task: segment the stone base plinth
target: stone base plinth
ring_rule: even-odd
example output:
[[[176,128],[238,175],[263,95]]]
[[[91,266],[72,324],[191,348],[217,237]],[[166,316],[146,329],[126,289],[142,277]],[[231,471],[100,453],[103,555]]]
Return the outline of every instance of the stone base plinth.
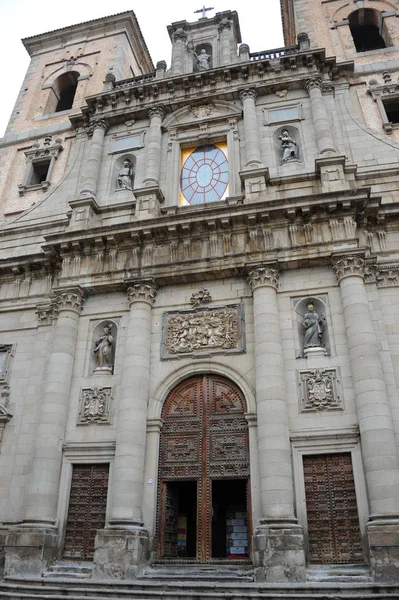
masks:
[[[13,527],[9,532],[6,538],[5,547],[5,560],[4,575],[7,577],[23,576],[30,577],[41,577],[44,572],[51,566],[56,558],[58,543],[58,534],[57,529],[33,527]]]
[[[305,581],[306,577],[306,564],[304,548],[304,542],[302,529],[299,525],[293,524],[266,524],[258,527],[255,532],[253,539],[253,560],[254,564],[255,580],[261,582],[296,582]]]
[[[97,532],[95,544],[93,579],[134,579],[139,576],[149,561],[149,537],[148,532],[142,529],[133,530],[111,529],[104,529]]]
[[[164,201],[164,197],[162,192],[158,186],[151,186],[137,189],[136,188],[133,192],[136,199],[136,211],[134,216],[134,220],[140,220],[158,217],[160,213],[160,208]]]
[[[399,519],[376,519],[371,521],[367,525],[367,529],[370,557],[370,566],[372,575],[375,581],[380,582],[399,582]]]

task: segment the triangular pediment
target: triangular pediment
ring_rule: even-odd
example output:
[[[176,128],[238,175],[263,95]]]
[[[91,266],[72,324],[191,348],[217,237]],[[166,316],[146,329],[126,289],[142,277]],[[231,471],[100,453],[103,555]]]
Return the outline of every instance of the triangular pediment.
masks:
[[[224,101],[210,101],[206,102],[188,105],[180,108],[167,116],[162,123],[163,127],[168,130],[188,127],[205,122],[226,120],[230,118],[239,118],[242,114],[242,110],[233,103]]]

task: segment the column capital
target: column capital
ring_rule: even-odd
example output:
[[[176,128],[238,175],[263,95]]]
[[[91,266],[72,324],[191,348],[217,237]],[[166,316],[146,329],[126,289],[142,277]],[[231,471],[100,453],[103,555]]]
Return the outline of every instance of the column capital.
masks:
[[[129,306],[136,302],[143,302],[148,303],[151,307],[154,303],[156,298],[157,290],[157,286],[154,279],[145,280],[133,282],[128,286],[127,291]]]
[[[55,303],[59,313],[61,310],[70,310],[75,312],[80,313],[83,308],[84,300],[86,295],[85,292],[81,287],[77,286],[72,288],[60,289],[54,290],[55,296]]]
[[[252,98],[255,102],[257,95],[257,91],[253,88],[246,88],[239,91],[239,95],[241,102],[248,98]]]
[[[342,279],[348,276],[358,276],[364,279],[365,267],[365,262],[363,257],[355,254],[353,255],[337,256],[333,257],[333,269],[335,273],[338,283],[340,283]]]
[[[271,287],[277,290],[279,279],[279,271],[276,265],[272,266],[263,265],[254,268],[249,272],[248,279],[249,284],[252,292],[256,289],[260,287]]]
[[[187,35],[185,31],[183,29],[179,28],[174,32],[172,36],[172,40],[173,42],[180,41],[186,42],[187,40]]]
[[[109,124],[106,118],[91,118],[87,130],[89,137],[91,137],[96,129],[101,129],[106,133],[109,127]]]
[[[165,112],[164,108],[161,106],[155,106],[157,107],[150,108],[148,111],[148,116],[151,121],[154,117],[159,117],[159,118],[163,119]]]
[[[218,28],[218,32],[220,33],[225,30],[230,30],[232,25],[231,21],[227,19],[224,19],[219,23]]]
[[[321,75],[316,75],[312,77],[305,80],[305,90],[307,91],[308,95],[312,89],[317,88],[321,90],[319,91],[322,91],[323,85],[323,81]]]

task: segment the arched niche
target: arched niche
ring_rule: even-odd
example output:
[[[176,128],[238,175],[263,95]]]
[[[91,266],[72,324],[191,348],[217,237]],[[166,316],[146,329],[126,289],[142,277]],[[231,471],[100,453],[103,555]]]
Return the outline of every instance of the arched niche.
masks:
[[[119,156],[118,157],[113,164],[111,179],[111,189],[115,191],[130,190],[130,191],[134,189],[134,184],[136,169],[136,162],[137,160],[135,155],[131,153],[126,153]]]
[[[96,375],[101,374],[106,375],[113,375],[115,367],[115,359],[118,334],[118,324],[116,320],[112,319],[106,319],[98,322],[94,325],[92,333],[92,340],[89,364],[89,375]],[[110,335],[112,339],[108,339]]]
[[[198,72],[211,69],[213,66],[212,46],[208,43],[201,43],[195,46],[193,56],[193,71]]]
[[[273,135],[273,139],[276,156],[276,164],[281,165],[293,163],[303,162],[303,157],[301,149],[301,144],[299,130],[292,125],[283,125],[276,129]]]
[[[295,310],[297,317],[297,322],[300,351],[298,357],[305,358],[311,353],[317,351],[326,355],[330,355],[330,344],[327,319],[326,314],[326,306],[325,302],[321,297],[315,296],[308,296],[299,300],[295,306]],[[308,313],[314,313],[318,318],[311,317]],[[309,308],[309,304],[313,304],[313,311]]]

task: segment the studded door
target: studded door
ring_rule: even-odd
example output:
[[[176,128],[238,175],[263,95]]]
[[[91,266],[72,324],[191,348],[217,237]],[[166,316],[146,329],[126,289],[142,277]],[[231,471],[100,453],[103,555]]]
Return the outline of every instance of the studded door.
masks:
[[[349,453],[309,456],[303,456],[309,544],[309,560],[313,563],[344,563],[363,562],[364,558],[360,543],[360,531],[351,458]]]
[[[158,554],[160,558],[168,556],[169,549],[165,540],[165,520],[170,511],[168,507],[169,500],[164,490],[166,482],[177,481],[197,481],[197,514],[196,559],[202,562],[209,562],[212,557],[212,480],[231,479],[249,480],[249,460],[248,427],[245,417],[246,405],[240,390],[230,381],[222,377],[207,375],[189,378],[177,386],[169,395],[165,402],[162,417],[164,422],[161,432],[160,450],[158,535],[159,545]]]
[[[77,560],[92,560],[94,555],[94,546],[95,536],[98,529],[103,529],[105,525],[109,470],[109,464],[83,464],[73,466],[70,496],[63,555],[66,558]]]

